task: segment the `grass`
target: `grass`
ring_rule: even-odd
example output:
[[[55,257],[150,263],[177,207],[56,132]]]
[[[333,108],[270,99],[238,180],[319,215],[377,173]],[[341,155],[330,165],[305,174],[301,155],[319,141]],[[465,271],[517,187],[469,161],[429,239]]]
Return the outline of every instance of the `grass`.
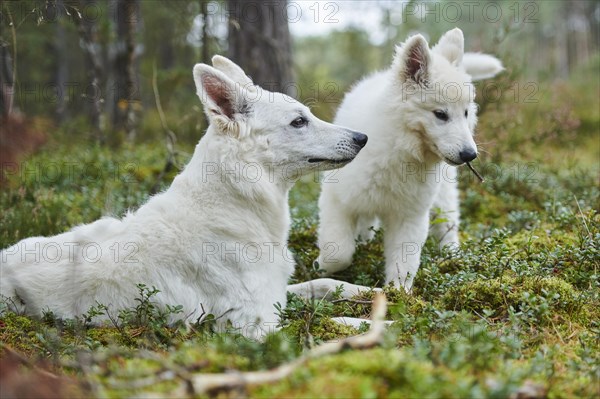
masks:
[[[480,185],[467,170],[461,170],[462,203],[461,254],[455,255],[439,251],[428,241],[412,295],[385,286],[389,304],[388,317],[396,322],[388,329],[383,347],[360,352],[349,351],[311,363],[280,383],[250,388],[249,397],[507,397],[528,386],[551,398],[600,396],[600,274],[600,224],[598,87],[581,91],[582,83],[574,81],[541,87],[537,104],[508,101],[484,105],[478,132],[485,153],[477,165],[488,180]],[[348,302],[306,301],[290,294],[287,309],[280,309],[282,330],[262,342],[249,341],[234,333],[214,332],[210,318],[190,329],[165,324],[169,314],[179,309],[159,310],[152,303],[153,287],[139,287],[138,307],[119,314],[109,326],[97,327],[90,325],[85,315],[77,320],[56,320],[50,313],[38,320],[0,309],[0,343],[36,359],[43,359],[56,372],[75,377],[93,387],[92,395],[112,397],[134,396],[150,391],[168,394],[175,386],[173,381],[165,381],[134,389],[132,379],[154,377],[166,369],[209,372],[268,369],[298,357],[306,348],[360,331],[331,322],[331,316],[369,317],[370,305]],[[146,201],[164,164],[165,151],[155,143],[109,148],[56,140],[23,163],[21,174],[10,177],[8,186],[0,192],[0,247],[4,248],[26,236],[59,234],[76,224],[94,220],[104,214],[119,214]],[[312,264],[317,255],[316,238],[318,179],[308,175],[293,189],[290,199],[294,220],[289,243],[298,261],[293,281],[304,281],[319,276]],[[373,241],[359,246],[352,266],[335,277],[367,285],[383,286],[382,232]],[[101,306],[89,310],[87,317],[103,310]],[[159,185],[166,188],[173,172]]]

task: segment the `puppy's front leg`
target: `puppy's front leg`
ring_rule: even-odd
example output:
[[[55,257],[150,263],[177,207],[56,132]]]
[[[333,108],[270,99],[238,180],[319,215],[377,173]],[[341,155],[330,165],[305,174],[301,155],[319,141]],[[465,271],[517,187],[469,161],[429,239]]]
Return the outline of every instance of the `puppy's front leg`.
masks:
[[[392,283],[397,287],[403,286],[406,291],[410,291],[415,276],[419,268],[421,251],[427,237],[428,229],[428,215],[426,213],[420,216],[416,216],[406,217],[401,220],[394,219],[385,221],[385,236],[384,241],[386,264],[386,283]]]
[[[324,191],[319,200],[319,205],[320,211],[319,216],[320,220],[318,237],[319,255],[317,260],[320,268],[324,270],[327,275],[346,269],[351,264],[355,248],[356,216],[351,214],[345,210],[343,205],[336,200],[332,193],[328,195],[324,187]]]

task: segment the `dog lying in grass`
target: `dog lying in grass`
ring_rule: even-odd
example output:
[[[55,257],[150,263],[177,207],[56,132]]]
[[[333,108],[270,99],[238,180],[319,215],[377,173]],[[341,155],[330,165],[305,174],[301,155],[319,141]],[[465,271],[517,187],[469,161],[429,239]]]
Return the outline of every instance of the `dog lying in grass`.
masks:
[[[286,305],[286,285],[294,269],[293,258],[287,247],[289,225],[288,192],[299,177],[313,171],[339,168],[351,162],[367,142],[367,135],[318,120],[304,105],[283,94],[268,92],[254,85],[240,67],[224,57],[214,56],[212,65],[198,64],[192,69],[197,91],[210,124],[188,164],[166,191],[152,197],[136,211],[127,213],[122,219],[106,217],[56,236],[27,238],[0,252],[0,293],[14,309],[32,315],[40,315],[47,309],[60,318],[75,318],[98,304],[105,305],[110,313],[134,307],[139,283],[159,290],[153,299],[159,308],[180,305],[185,319],[194,322],[207,314],[215,315],[218,327],[230,324],[247,336],[256,336],[275,329],[278,322],[274,304]],[[323,296],[338,283],[325,278],[319,282],[292,286],[290,291],[308,295],[324,287]],[[107,316],[99,315],[97,322]]]

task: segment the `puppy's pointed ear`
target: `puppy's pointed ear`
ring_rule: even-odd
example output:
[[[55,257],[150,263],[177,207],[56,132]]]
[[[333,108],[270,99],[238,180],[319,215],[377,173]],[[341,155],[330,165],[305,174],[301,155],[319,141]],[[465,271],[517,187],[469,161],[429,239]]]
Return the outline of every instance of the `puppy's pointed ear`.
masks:
[[[432,51],[443,56],[451,63],[456,66],[461,65],[464,53],[464,36],[462,30],[456,28],[447,32],[442,36],[437,44],[433,47]]]
[[[397,52],[393,63],[399,68],[400,78],[404,81],[412,81],[418,84],[427,84],[429,73],[429,68],[431,61],[428,43],[422,35],[418,34],[409,38],[402,46],[397,48]]]
[[[254,89],[254,85],[252,80],[246,75],[242,68],[229,59],[225,57],[219,55],[215,55],[212,59],[212,63],[215,68],[221,71],[235,82],[239,83],[243,87],[250,90]]]
[[[243,90],[234,81],[218,70],[206,64],[196,64],[193,70],[193,74],[198,96],[203,104],[205,112],[210,122],[215,125],[218,129],[232,136],[238,136],[240,129],[240,123],[248,106]]]

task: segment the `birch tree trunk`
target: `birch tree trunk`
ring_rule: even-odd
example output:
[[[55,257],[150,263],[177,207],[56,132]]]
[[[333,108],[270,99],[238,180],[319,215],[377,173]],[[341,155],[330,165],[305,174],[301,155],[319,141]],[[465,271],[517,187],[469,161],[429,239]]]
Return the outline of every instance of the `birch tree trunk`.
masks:
[[[95,19],[85,18],[79,14],[74,16],[74,20],[78,30],[81,46],[84,52],[85,66],[87,72],[86,95],[85,101],[89,104],[89,116],[93,131],[94,136],[98,142],[104,142],[105,138],[104,134],[105,128],[103,121],[103,115],[105,99],[102,88],[102,82],[105,76],[105,67],[101,52],[101,46],[98,40],[98,29]],[[80,0],[79,5],[81,10],[85,6],[94,6],[97,0]]]
[[[132,141],[136,138],[139,115],[141,111],[141,106],[137,63],[136,58],[136,35],[140,14],[139,0],[116,0],[115,14],[117,39],[115,46],[114,73],[114,98],[113,125],[116,131],[125,130],[128,141]]]

